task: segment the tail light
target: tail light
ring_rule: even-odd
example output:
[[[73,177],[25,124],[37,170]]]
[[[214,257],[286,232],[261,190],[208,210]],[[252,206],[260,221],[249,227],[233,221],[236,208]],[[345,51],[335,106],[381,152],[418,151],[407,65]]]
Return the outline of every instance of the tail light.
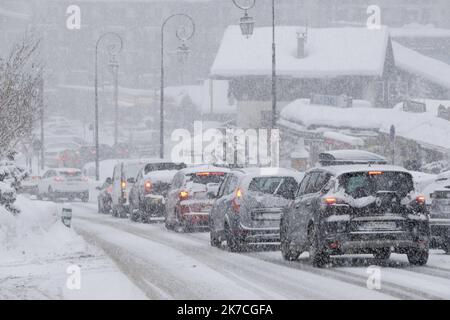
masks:
[[[58,176],[54,178],[55,183],[56,182],[60,182],[63,181],[63,178],[60,176]]]
[[[235,213],[240,213],[240,209],[242,198],[242,190],[239,188],[237,188],[235,192],[235,196],[232,201],[232,207]]]
[[[328,198],[324,198],[324,203],[327,205],[335,205],[337,203],[337,199],[334,197],[326,197]]]
[[[127,184],[126,181],[121,181],[121,187],[122,189],[126,189]]]
[[[146,181],[144,184],[144,190],[146,194],[150,193],[152,189],[152,183],[150,181]]]
[[[425,196],[421,195],[420,195],[416,197],[416,200],[417,204],[422,205],[424,205],[426,201]]]
[[[188,192],[186,191],[180,191],[179,196],[179,200],[182,201],[187,200],[189,196]]]

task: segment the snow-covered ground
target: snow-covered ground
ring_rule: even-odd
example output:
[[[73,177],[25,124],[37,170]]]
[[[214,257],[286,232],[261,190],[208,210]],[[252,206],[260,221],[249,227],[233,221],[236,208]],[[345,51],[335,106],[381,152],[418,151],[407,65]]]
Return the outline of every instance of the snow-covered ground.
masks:
[[[310,264],[306,253],[296,262],[288,262],[283,260],[278,250],[269,251],[258,248],[253,252],[247,252],[238,254],[229,252],[225,248],[219,249],[209,246],[209,233],[177,233],[167,231],[162,224],[146,224],[133,223],[125,219],[117,219],[110,216],[97,214],[95,204],[74,204],[74,229],[89,242],[98,246],[115,261],[123,273],[129,277],[146,295],[150,299],[356,299],[450,299],[450,257],[439,250],[432,250],[428,265],[423,267],[411,267],[407,261],[406,256],[394,254],[388,262],[380,266],[381,284],[380,290],[367,289],[368,267],[376,263],[371,256],[363,255],[332,258],[332,265],[324,269],[316,269]]]
[[[65,227],[60,221],[59,211],[61,207],[52,202],[32,201],[19,195],[17,202],[23,213],[13,218],[10,213],[0,209],[0,274],[0,299],[142,299],[146,296],[125,276],[121,273],[117,267],[103,251],[87,243],[72,229]],[[70,272],[74,268],[80,267],[80,289],[76,288],[77,281]]]

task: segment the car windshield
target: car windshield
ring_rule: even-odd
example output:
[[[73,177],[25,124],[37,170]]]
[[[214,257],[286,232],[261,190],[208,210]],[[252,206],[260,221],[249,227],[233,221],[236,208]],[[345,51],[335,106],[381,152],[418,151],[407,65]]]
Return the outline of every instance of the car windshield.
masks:
[[[188,174],[187,177],[187,181],[198,184],[203,184],[205,185],[209,183],[221,183],[225,177],[225,173],[223,172],[202,172],[200,173],[196,173]]]
[[[298,184],[294,178],[290,177],[256,177],[258,178],[253,178],[249,186],[249,191],[253,191],[268,194],[279,195],[285,198],[291,198],[294,192],[297,188]]]
[[[144,174],[146,174],[153,171],[172,170],[180,170],[186,167],[182,164],[170,163],[150,163],[146,165],[144,169]]]
[[[405,196],[414,189],[413,181],[410,174],[403,172],[383,172],[376,171],[372,172],[358,172],[343,174],[340,178],[340,183],[344,188],[347,194],[354,198],[360,198],[375,195],[380,192],[393,192],[397,193],[401,196]]]

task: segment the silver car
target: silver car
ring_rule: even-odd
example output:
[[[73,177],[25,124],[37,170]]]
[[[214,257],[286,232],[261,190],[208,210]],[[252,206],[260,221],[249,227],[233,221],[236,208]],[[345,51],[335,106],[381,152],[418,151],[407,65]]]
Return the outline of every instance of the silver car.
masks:
[[[279,230],[281,214],[293,198],[303,175],[299,172],[287,169],[273,168],[248,168],[233,170],[229,173],[221,185],[216,196],[216,200],[210,214],[210,233],[211,245],[217,247],[226,239],[230,251],[237,252],[246,249],[248,243],[274,243],[279,242],[280,234]]]

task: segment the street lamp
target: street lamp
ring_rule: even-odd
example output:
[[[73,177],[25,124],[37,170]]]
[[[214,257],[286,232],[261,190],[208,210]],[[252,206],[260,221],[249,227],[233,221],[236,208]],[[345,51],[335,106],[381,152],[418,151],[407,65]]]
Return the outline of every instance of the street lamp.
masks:
[[[276,80],[277,82],[276,67],[276,54],[275,31],[275,0],[272,0],[272,128],[276,128],[276,122],[277,114],[276,116],[277,108],[277,87]],[[253,34],[254,26],[254,19],[248,15],[248,10],[254,7],[256,3],[256,0],[251,0],[250,5],[244,6],[238,3],[238,0],[232,0],[235,6],[239,8],[245,12],[243,17],[240,20],[240,26],[242,35],[248,38]]]
[[[122,50],[123,46],[123,42],[121,37],[116,33],[112,32],[108,32],[101,35],[98,39],[96,43],[95,50],[95,126],[94,130],[95,140],[96,156],[95,160],[96,174],[96,181],[99,181],[99,125],[98,120],[99,116],[98,103],[98,51],[99,45],[104,38],[109,37],[113,39],[118,42],[112,42],[106,46],[108,53],[111,57],[117,55]]]
[[[116,55],[114,54],[110,56],[110,60],[109,64],[110,70],[113,76],[114,92],[114,145],[117,146],[118,142],[118,78],[119,64],[117,60],[116,59]]]
[[[178,47],[177,52],[178,59],[182,62],[186,61],[190,51],[188,47],[185,42],[190,39],[191,39],[195,32],[195,24],[193,18],[186,14],[174,14],[165,19],[161,27],[161,74],[160,97],[160,158],[163,159],[164,157],[164,84],[164,78],[165,74],[164,67],[164,33],[166,24],[173,18],[178,17],[184,17],[190,22],[191,26],[190,30],[188,31],[183,27],[178,29],[176,33],[177,38],[181,41],[181,45]]]

